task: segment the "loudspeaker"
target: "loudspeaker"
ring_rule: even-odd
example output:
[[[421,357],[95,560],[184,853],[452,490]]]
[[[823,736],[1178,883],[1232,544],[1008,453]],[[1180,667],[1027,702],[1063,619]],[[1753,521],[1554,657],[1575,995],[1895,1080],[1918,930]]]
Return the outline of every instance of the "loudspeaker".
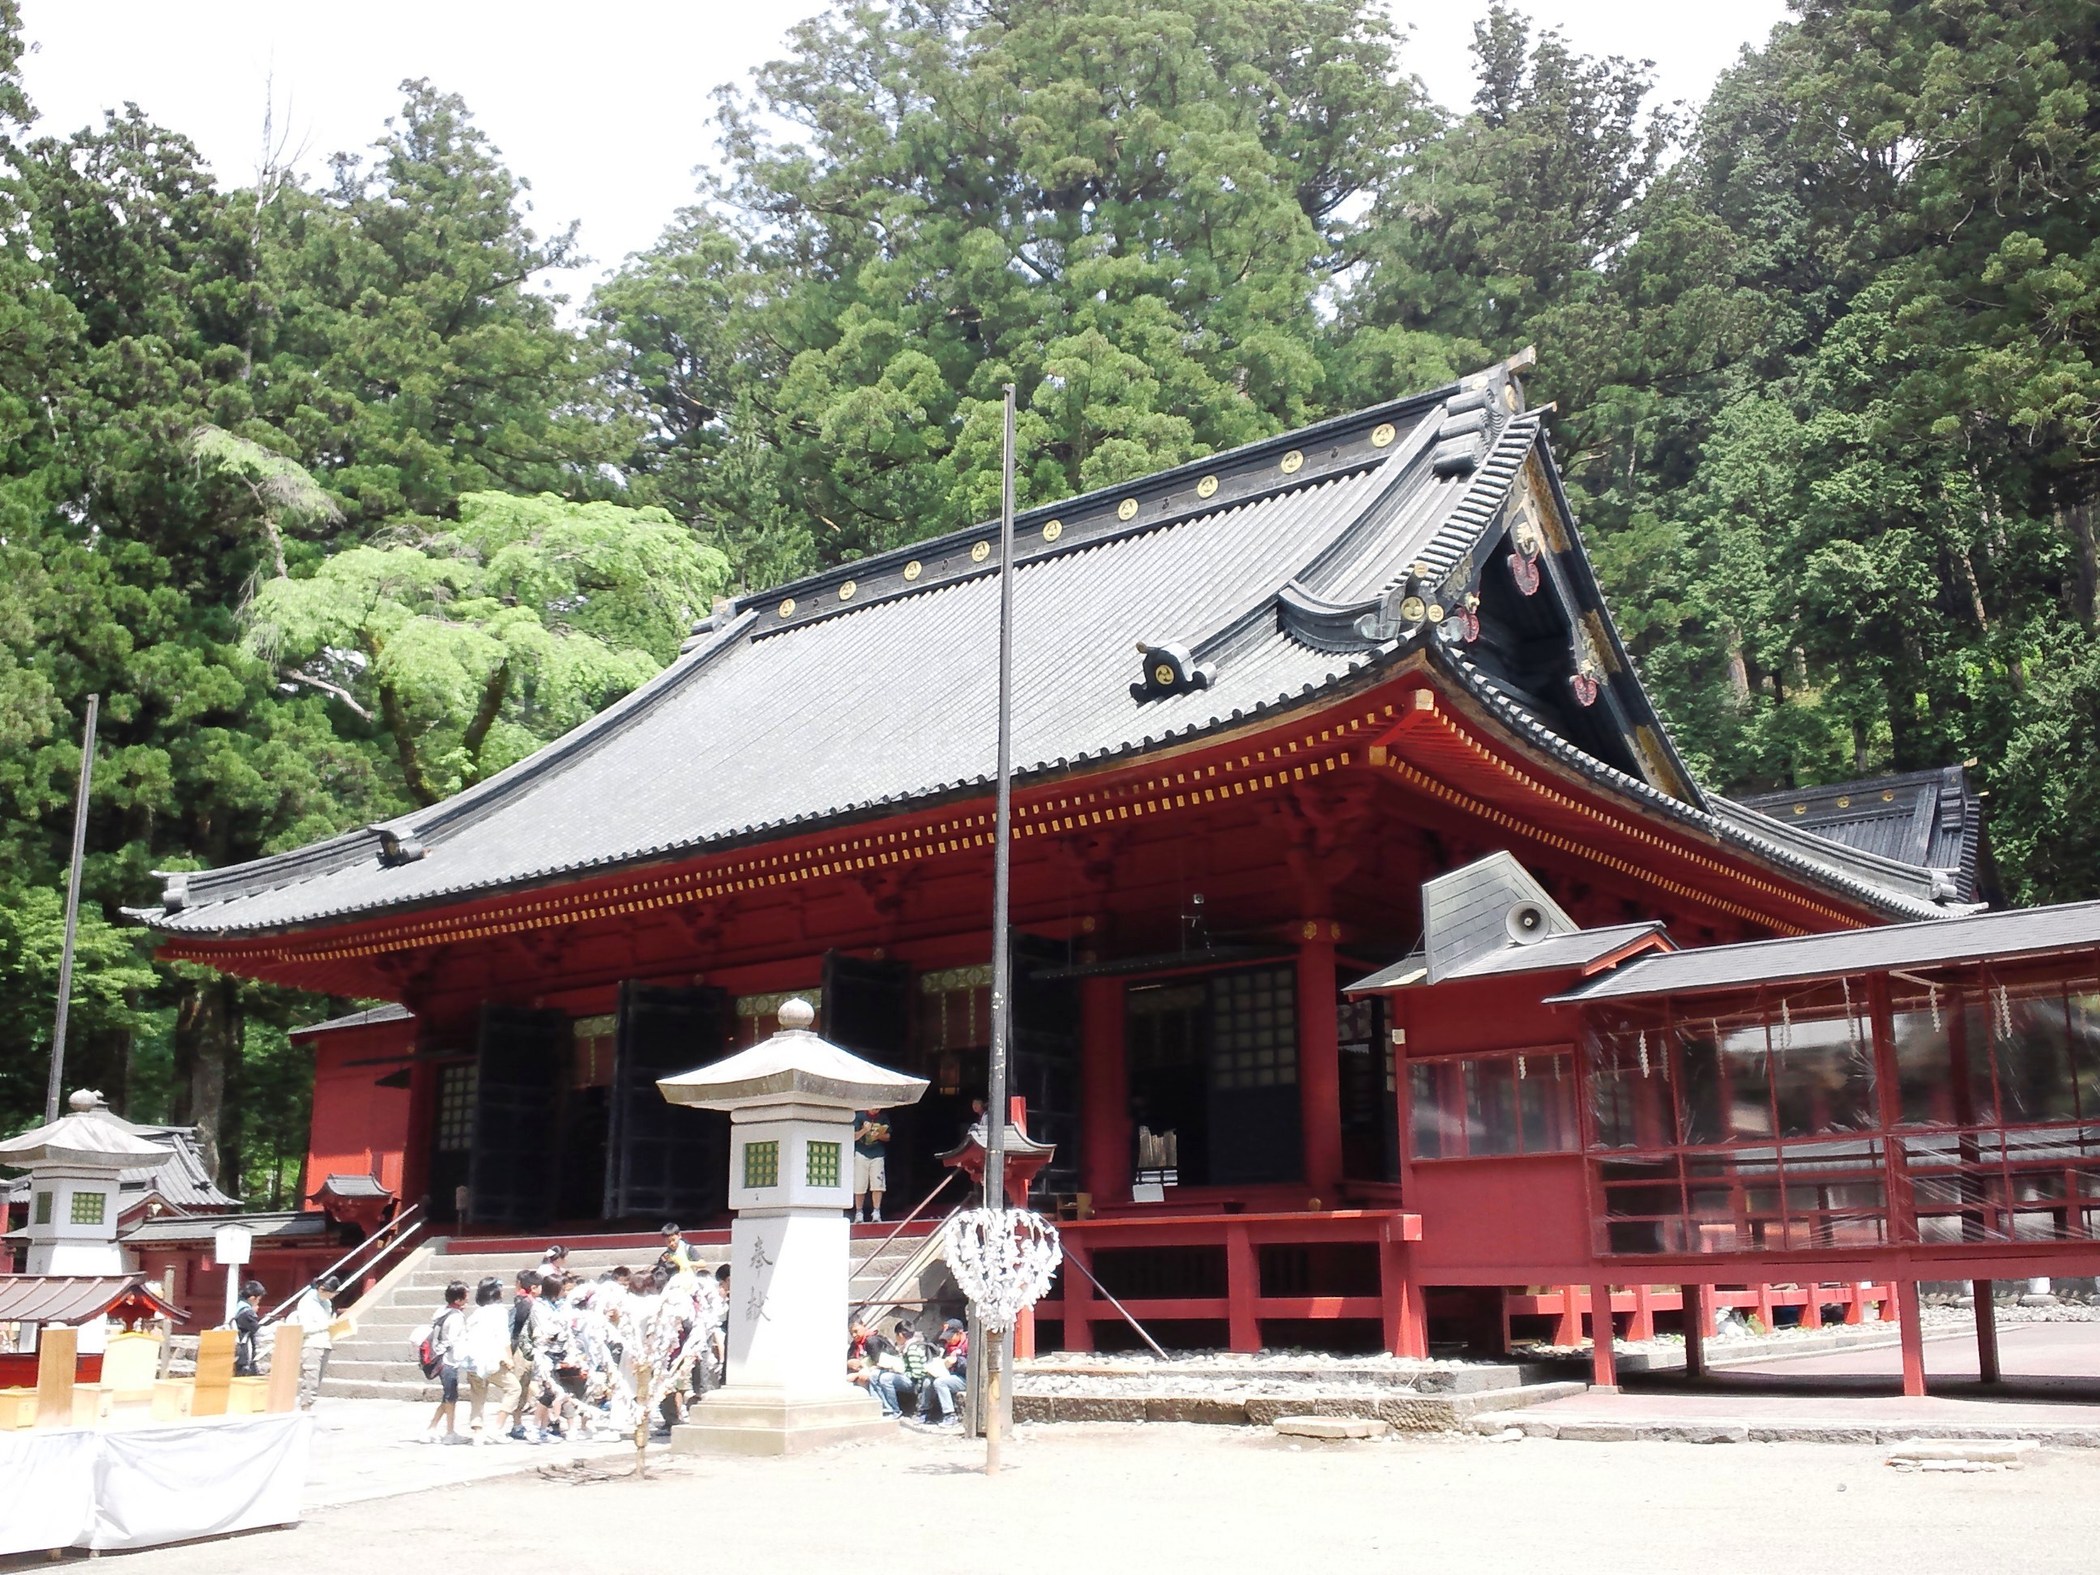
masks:
[[[1548,935],[1546,910],[1538,903],[1526,901],[1513,904],[1505,916],[1505,929],[1511,941],[1520,945],[1534,944]]]

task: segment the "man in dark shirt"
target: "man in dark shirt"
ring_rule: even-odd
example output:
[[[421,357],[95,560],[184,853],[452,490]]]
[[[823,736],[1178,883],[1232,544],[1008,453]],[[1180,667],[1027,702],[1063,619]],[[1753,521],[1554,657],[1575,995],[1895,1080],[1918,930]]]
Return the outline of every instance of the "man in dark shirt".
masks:
[[[891,1130],[876,1108],[856,1113],[854,1124],[854,1215],[862,1215],[871,1222],[881,1220],[882,1199],[886,1186],[886,1156]]]
[[[266,1290],[261,1282],[249,1279],[241,1288],[241,1302],[235,1313],[232,1325],[236,1333],[235,1376],[258,1376],[259,1372],[257,1344],[261,1323],[261,1302]]]

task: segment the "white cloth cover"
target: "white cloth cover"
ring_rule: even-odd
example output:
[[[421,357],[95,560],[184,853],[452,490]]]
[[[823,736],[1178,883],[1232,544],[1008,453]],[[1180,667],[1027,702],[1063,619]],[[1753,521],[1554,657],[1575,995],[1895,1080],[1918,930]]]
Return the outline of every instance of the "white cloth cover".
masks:
[[[99,1550],[130,1549],[298,1522],[313,1422],[304,1412],[224,1418],[109,1431],[61,1430],[0,1433],[0,1553],[83,1546]]]
[[[94,1521],[96,1433],[82,1430],[53,1429],[0,1432],[0,1555],[69,1547],[83,1542]]]

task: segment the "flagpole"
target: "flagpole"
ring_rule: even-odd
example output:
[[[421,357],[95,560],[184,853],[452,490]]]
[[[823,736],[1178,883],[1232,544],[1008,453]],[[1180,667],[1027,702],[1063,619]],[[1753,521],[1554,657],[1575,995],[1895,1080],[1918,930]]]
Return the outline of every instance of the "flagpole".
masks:
[[[1010,876],[1012,627],[1015,464],[1015,386],[1004,384],[1003,449],[999,551],[999,647],[997,677],[997,738],[992,929],[991,1040],[989,1057],[984,1200],[986,1209],[1006,1208],[1004,1181],[1011,1015]],[[1010,1334],[1000,1334],[990,1341],[985,1388],[987,1475],[997,1475],[1000,1463],[1002,1408],[999,1391],[1010,1348]]]
[[[59,1118],[77,926],[78,905],[82,879],[85,834],[99,709],[99,694],[88,696],[73,831],[69,879],[64,906],[64,924],[45,1118],[47,1124]]]

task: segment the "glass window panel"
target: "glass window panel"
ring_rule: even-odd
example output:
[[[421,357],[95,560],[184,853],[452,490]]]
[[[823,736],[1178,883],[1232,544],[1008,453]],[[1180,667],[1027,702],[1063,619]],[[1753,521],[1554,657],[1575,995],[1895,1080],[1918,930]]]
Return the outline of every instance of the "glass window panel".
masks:
[[[1579,1148],[1579,1127],[1576,1119],[1572,1057],[1565,1053],[1540,1056],[1529,1055],[1518,1057],[1518,1093],[1524,1151],[1528,1153],[1571,1152]]]
[[[1656,1148],[1672,1146],[1678,1133],[1671,1084],[1664,1074],[1664,1035],[1657,1029],[1644,1034],[1624,1031],[1599,1037],[1589,1044],[1592,1110],[1598,1146],[1608,1148]]]
[[[2068,1041],[2080,1120],[2100,1116],[2100,994],[2073,992],[2068,999]]]
[[[1764,1024],[1725,1026],[1692,1022],[1678,1033],[1681,1086],[1678,1102],[1683,1143],[1692,1146],[1731,1142],[1767,1142],[1773,1137],[1771,1040]]]
[[[1519,1153],[1518,1120],[1514,1058],[1492,1058],[1471,1058],[1463,1063],[1467,1082],[1467,1125],[1468,1153],[1477,1157]]]
[[[1836,1131],[1853,1131],[1878,1125],[1870,1025],[1863,1010],[1856,1018],[1842,1015],[1804,1021],[1798,1015],[1785,1025],[1770,1025],[1772,1100],[1777,1120],[1777,1135],[1783,1138],[1806,1137]]]
[[[1454,1102],[1443,1098],[1442,1083],[1457,1072],[1456,1063],[1418,1062],[1408,1068],[1411,1107],[1410,1144],[1412,1156],[1422,1159],[1441,1158],[1464,1152],[1462,1123],[1454,1123]]]
[[[2003,1120],[2009,1123],[2078,1119],[2080,1111],[2071,1057],[2069,1031],[2063,998],[2053,995],[2020,999],[1993,990],[1982,1004]]]
[[[1965,1125],[1959,1081],[1955,1074],[1955,1040],[1959,1019],[1958,1002],[1946,997],[1936,1012],[1930,1005],[1893,1012],[1891,1023],[1902,1122],[1909,1126]]]

